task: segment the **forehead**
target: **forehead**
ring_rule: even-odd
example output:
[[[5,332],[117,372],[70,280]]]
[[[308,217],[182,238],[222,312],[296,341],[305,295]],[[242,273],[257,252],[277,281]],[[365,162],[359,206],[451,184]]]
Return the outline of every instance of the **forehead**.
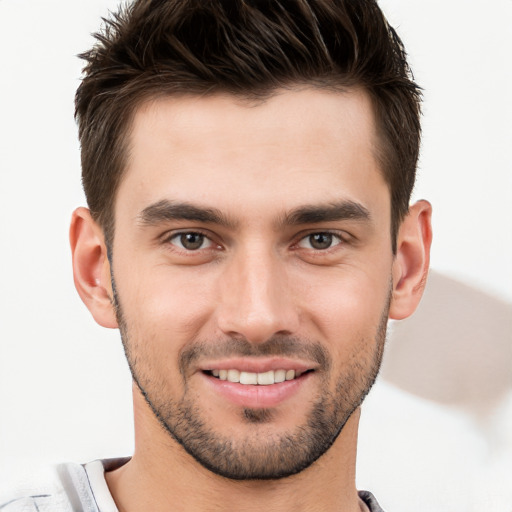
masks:
[[[153,100],[142,105],[134,115],[127,168],[118,191],[116,211],[140,210],[160,200],[172,200],[198,203],[208,207],[230,210],[235,214],[260,210],[260,216],[271,208],[292,209],[299,205],[350,199],[364,204],[389,201],[389,195],[375,156],[375,124],[370,100],[364,91],[357,90],[338,93],[309,89],[280,91],[264,101],[256,103],[225,94],[200,97],[194,96],[168,97]]]

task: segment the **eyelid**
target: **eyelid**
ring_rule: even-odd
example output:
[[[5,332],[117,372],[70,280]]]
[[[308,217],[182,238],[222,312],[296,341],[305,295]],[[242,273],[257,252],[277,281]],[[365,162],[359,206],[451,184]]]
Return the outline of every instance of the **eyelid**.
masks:
[[[298,234],[296,238],[297,240],[294,244],[295,247],[303,248],[308,249],[314,251],[322,252],[326,252],[335,247],[342,244],[348,244],[352,237],[347,233],[343,231],[328,229],[314,229],[309,231]],[[338,242],[326,249],[321,249],[307,248],[300,246],[300,243],[307,239],[311,236],[316,234],[325,234],[330,235],[338,239]]]
[[[206,230],[199,228],[182,228],[168,231],[159,237],[163,244],[169,244],[178,250],[188,254],[197,253],[201,251],[212,249],[212,247],[220,247],[220,244],[213,238],[215,238],[212,233]],[[209,243],[207,247],[203,247],[199,249],[195,250],[190,250],[171,242],[175,239],[181,235],[185,235],[186,234],[196,234],[204,236]]]

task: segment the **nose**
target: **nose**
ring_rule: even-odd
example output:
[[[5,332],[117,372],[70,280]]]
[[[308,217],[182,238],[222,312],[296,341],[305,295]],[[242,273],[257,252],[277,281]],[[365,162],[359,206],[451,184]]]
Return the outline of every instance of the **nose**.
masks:
[[[231,258],[225,269],[220,284],[220,298],[217,310],[217,320],[219,329],[225,334],[230,336],[242,336],[248,341],[254,343],[262,343],[277,334],[284,335],[292,335],[297,331],[299,324],[299,312],[293,300],[293,295],[285,268],[286,264],[280,257],[268,250],[247,250]]]

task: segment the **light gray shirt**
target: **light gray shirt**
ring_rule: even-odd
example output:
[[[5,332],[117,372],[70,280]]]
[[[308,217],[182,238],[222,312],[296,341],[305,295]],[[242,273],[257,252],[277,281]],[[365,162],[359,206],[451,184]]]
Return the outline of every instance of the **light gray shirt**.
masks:
[[[17,490],[7,495],[0,494],[0,512],[119,512],[109,491],[104,475],[105,471],[111,471],[125,464],[130,458],[98,460],[83,465],[71,463],[62,464],[49,468],[34,480],[21,484]],[[380,507],[372,494],[366,491],[360,491],[359,496],[371,512],[384,512]]]

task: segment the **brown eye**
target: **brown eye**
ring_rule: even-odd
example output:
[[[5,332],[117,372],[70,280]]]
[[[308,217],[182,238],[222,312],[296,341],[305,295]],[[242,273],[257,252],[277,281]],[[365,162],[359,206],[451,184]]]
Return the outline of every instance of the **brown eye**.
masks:
[[[309,239],[310,243],[313,248],[318,250],[327,249],[332,245],[332,235],[325,233],[320,233],[316,234],[310,235]]]
[[[341,243],[340,237],[331,233],[325,232],[320,232],[318,233],[314,233],[307,236],[300,241],[298,245],[303,248],[318,250],[325,250],[330,248]]]
[[[211,246],[211,241],[204,235],[200,233],[194,232],[186,232],[184,233],[179,233],[175,235],[170,239],[171,243],[177,246],[182,249],[189,251],[194,251],[207,248]]]

